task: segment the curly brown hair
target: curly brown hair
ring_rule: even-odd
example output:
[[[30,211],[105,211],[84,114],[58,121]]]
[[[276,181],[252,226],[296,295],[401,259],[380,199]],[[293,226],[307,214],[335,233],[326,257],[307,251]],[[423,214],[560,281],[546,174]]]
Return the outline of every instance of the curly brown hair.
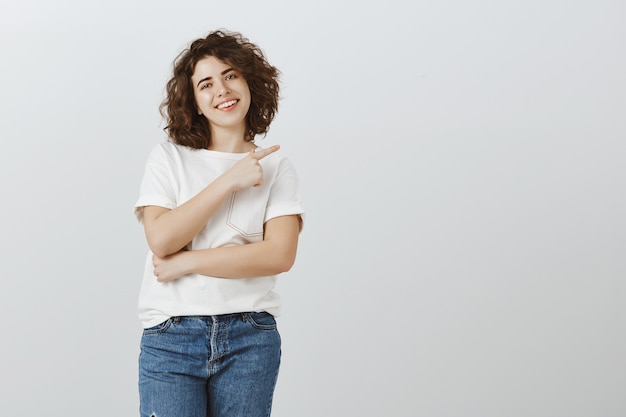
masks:
[[[250,107],[246,117],[246,133],[244,139],[251,142],[257,134],[266,134],[278,108],[280,70],[269,64],[261,49],[239,33],[218,30],[210,33],[204,38],[197,39],[178,55],[173,64],[173,75],[166,85],[166,96],[159,108],[161,114],[166,120],[166,130],[169,136],[175,143],[197,149],[207,149],[212,141],[208,120],[197,112],[193,87],[191,80],[196,65],[201,59],[212,56],[229,65],[245,79],[250,90],[251,100]]]

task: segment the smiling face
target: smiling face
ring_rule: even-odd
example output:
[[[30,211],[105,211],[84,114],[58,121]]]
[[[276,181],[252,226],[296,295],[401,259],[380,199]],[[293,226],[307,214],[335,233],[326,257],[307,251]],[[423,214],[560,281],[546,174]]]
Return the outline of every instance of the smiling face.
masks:
[[[250,105],[250,90],[246,81],[238,72],[229,65],[212,56],[208,56],[197,62],[191,79],[198,113],[207,118],[213,135],[225,131],[232,133],[245,133],[246,127],[246,118]]]

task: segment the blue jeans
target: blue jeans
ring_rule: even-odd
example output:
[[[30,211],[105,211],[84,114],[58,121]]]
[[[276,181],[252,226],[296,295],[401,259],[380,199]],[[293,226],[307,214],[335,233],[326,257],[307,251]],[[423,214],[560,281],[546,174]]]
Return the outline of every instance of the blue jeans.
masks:
[[[281,351],[281,343],[274,316],[264,312],[252,312],[212,316],[196,316],[174,317],[154,327],[145,329],[141,341],[141,351],[139,360],[140,417],[270,417],[273,395],[279,367]]]

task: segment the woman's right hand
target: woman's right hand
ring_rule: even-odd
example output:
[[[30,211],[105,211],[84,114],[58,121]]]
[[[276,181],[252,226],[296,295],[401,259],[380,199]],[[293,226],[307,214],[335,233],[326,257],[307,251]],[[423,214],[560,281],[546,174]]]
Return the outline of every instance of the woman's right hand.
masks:
[[[253,148],[247,156],[240,160],[228,171],[224,175],[231,183],[235,191],[254,186],[254,187],[261,186],[263,182],[263,171],[259,161],[265,157],[278,150],[279,150],[280,146],[275,144],[274,146],[256,151]]]

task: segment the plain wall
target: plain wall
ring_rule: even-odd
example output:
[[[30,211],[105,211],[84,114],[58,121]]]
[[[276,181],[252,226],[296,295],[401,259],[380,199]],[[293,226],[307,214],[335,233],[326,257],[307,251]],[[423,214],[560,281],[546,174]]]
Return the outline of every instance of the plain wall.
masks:
[[[220,27],[241,32],[263,48],[271,62],[283,72],[280,112],[262,146],[278,143],[299,170],[307,216],[295,267],[278,280],[285,307],[278,323],[283,337],[283,364],[276,392],[273,416],[515,417],[519,416],[618,417],[626,416],[625,247],[626,58],[624,52],[626,4],[618,1],[317,1],[220,2],[198,1],[3,1],[0,5],[0,99],[1,280],[0,414],[9,416],[138,416],[136,373],[140,328],[135,308],[147,245],[132,212],[148,151],[165,138],[158,108],[174,57],[192,40]]]

